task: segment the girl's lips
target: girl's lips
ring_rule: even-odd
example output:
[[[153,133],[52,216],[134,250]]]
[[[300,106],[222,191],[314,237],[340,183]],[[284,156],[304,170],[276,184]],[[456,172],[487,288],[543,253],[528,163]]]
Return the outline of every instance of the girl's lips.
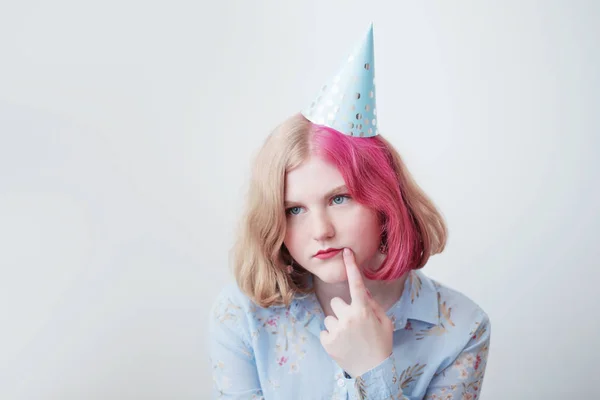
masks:
[[[339,253],[340,251],[341,253],[341,249],[335,249],[337,250],[333,250],[326,252],[320,253],[314,256],[316,258],[323,259],[327,259],[333,257]]]

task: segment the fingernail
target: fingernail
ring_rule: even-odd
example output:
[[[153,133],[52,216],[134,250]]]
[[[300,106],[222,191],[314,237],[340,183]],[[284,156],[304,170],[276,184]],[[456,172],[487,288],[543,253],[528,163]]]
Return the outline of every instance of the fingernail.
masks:
[[[344,248],[343,253],[345,256],[349,256],[350,254],[350,250],[348,248]]]

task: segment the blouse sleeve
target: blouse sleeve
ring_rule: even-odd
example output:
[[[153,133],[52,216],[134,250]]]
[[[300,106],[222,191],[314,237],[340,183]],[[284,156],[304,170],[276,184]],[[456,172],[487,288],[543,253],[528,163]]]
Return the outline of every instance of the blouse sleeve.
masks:
[[[428,387],[425,397],[426,400],[455,399],[479,399],[486,367],[490,341],[490,334],[491,328],[489,319],[486,315],[481,322],[473,330],[472,335],[468,343],[463,350],[457,357],[453,363],[435,375]]]
[[[437,374],[433,378],[428,386],[424,399],[429,400],[468,399],[473,400],[479,398],[487,361],[490,339],[490,324],[488,316],[484,316],[472,331],[471,336],[467,344],[457,357],[453,363]],[[409,383],[411,379],[406,379],[403,374],[399,377],[395,367],[394,354],[373,369],[354,379],[346,375],[346,384],[349,389],[349,399],[371,399],[375,400],[392,399],[407,400],[412,398],[405,395],[402,390],[405,383]]]
[[[246,317],[243,309],[232,301],[230,297],[221,293],[211,308],[209,320],[208,345],[208,351],[211,365],[213,382],[212,399],[264,399],[257,374],[254,355],[247,329]]]
[[[399,400],[405,400],[408,398],[403,395],[402,390],[398,382],[397,372],[395,366],[395,361],[393,352],[389,357],[377,366],[363,374],[353,379],[345,373],[346,383],[350,399],[369,400],[386,400],[390,399]]]

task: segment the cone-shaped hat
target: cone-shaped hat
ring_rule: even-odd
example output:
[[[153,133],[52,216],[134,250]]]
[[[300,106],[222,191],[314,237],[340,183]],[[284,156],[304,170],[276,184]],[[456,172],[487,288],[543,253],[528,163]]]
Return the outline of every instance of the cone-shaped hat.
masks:
[[[302,111],[303,115],[310,121],[316,124],[328,126],[346,135],[362,137],[371,137],[378,134],[377,121],[374,54],[373,35],[373,24],[371,23],[367,33],[359,44],[349,56],[333,79],[322,87],[316,98],[308,108]]]

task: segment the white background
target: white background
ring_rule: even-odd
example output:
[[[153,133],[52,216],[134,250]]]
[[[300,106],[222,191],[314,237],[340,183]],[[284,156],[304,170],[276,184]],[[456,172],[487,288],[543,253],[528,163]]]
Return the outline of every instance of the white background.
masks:
[[[221,286],[230,280],[228,254],[244,198],[250,160],[274,125],[306,106],[373,21],[374,25],[379,127],[400,151],[414,176],[444,213],[451,231],[446,252],[431,259],[424,272],[469,296],[489,313],[493,325],[490,357],[482,399],[554,399],[595,397],[600,344],[598,339],[599,181],[600,2],[593,1],[412,2],[406,1],[149,1],[131,0],[77,1],[2,1],[0,12],[0,399],[207,399],[211,373],[204,345],[208,308]]]

